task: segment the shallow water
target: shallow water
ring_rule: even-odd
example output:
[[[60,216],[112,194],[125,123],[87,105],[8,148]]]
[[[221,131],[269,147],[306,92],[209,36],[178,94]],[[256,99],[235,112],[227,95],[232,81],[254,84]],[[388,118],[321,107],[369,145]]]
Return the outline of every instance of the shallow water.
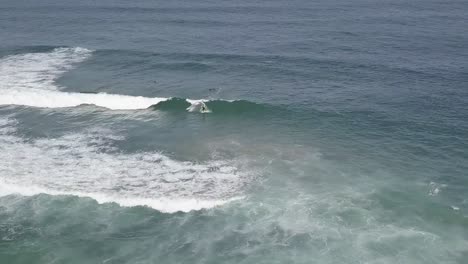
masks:
[[[0,2],[0,263],[465,263],[468,258],[468,95],[467,4],[463,1],[313,1],[168,1],[60,1],[7,1]]]

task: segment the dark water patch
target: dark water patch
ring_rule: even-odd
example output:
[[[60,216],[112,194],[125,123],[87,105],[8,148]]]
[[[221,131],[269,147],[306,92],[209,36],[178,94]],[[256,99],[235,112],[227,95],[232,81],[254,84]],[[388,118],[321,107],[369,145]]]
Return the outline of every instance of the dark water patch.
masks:
[[[205,103],[214,113],[219,114],[228,114],[232,115],[249,113],[254,114],[262,114],[280,112],[281,110],[286,111],[280,106],[276,106],[265,104],[256,103],[244,100],[238,100],[230,102],[221,100],[211,100]]]
[[[242,14],[255,12],[265,14],[281,14],[287,11],[303,12],[310,11],[314,11],[315,9],[308,7],[304,7],[300,8],[286,5],[278,5],[274,6],[268,5],[241,5],[243,4],[229,6],[217,5],[204,6],[199,4],[192,4],[192,6],[183,5],[179,6],[175,5],[171,6],[148,7],[142,6],[120,6],[116,5],[112,6],[84,4],[76,3],[74,5],[48,4],[17,6],[8,7],[8,9],[23,10],[38,10],[50,12],[54,10],[64,12],[87,11],[93,13],[101,13],[105,12],[109,13],[132,14],[156,14],[160,13],[165,14],[209,13],[222,14]]]
[[[37,46],[26,46],[8,47],[4,47],[0,49],[0,57],[14,55],[29,53],[39,53],[50,52],[57,48],[61,48],[66,46],[54,46],[41,45]]]
[[[88,62],[84,62],[82,67],[91,63],[96,63],[104,65],[108,63],[122,68],[124,64],[128,67],[132,65],[141,66],[144,64],[144,68],[166,68],[170,70],[177,70],[182,68],[198,70],[201,69],[207,70],[230,65],[237,65],[243,67],[263,67],[266,72],[268,69],[283,68],[287,70],[299,69],[305,73],[311,74],[319,70],[333,70],[337,73],[343,72],[358,77],[361,73],[362,77],[367,77],[363,74],[383,74],[389,78],[393,76],[400,76],[414,78],[421,80],[446,78],[445,74],[451,74],[455,70],[456,73],[460,72],[456,69],[449,69],[441,68],[436,65],[419,65],[416,67],[412,65],[380,63],[376,61],[361,62],[350,59],[340,59],[328,58],[321,56],[295,56],[277,55],[214,53],[163,53],[147,51],[121,50],[104,50],[93,51],[93,57]],[[437,70],[441,70],[443,74],[437,73]]]
[[[160,70],[181,71],[197,71],[197,72],[210,70],[214,68],[204,63],[192,62],[168,62],[166,63],[154,63],[150,66],[152,70]]]

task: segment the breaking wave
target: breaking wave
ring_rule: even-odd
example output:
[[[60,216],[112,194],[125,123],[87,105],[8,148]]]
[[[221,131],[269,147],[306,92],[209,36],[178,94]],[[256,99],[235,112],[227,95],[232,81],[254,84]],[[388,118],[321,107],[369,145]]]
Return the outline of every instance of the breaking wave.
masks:
[[[191,99],[134,96],[102,93],[74,92],[62,92],[60,86],[56,84],[56,80],[64,73],[72,68],[76,64],[82,62],[90,57],[94,51],[83,48],[56,48],[47,53],[42,49],[34,53],[17,54],[4,57],[0,60],[0,89],[2,93],[0,100],[0,105],[17,105],[44,108],[53,108],[74,107],[82,105],[93,105],[113,110],[133,110],[150,108],[165,110],[186,110],[190,112],[197,112],[210,113],[212,108],[224,113],[229,112],[241,112],[251,110],[261,110],[260,105],[246,101],[234,101],[201,99],[197,100]]]

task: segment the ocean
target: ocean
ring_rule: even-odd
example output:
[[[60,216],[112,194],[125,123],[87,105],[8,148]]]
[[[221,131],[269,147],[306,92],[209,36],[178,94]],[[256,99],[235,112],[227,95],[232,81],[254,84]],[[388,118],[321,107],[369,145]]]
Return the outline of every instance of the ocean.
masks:
[[[0,264],[85,263],[269,263],[468,263],[468,15],[468,2],[461,0],[315,0],[237,0],[176,1],[142,0],[56,1],[0,0]]]

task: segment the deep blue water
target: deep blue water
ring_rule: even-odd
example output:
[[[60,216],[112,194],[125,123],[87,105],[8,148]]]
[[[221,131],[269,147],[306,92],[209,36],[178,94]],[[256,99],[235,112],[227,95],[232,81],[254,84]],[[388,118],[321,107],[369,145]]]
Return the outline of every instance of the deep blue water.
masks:
[[[88,1],[20,1],[0,0],[0,263],[466,263],[468,259],[468,2],[441,0],[228,1]]]

